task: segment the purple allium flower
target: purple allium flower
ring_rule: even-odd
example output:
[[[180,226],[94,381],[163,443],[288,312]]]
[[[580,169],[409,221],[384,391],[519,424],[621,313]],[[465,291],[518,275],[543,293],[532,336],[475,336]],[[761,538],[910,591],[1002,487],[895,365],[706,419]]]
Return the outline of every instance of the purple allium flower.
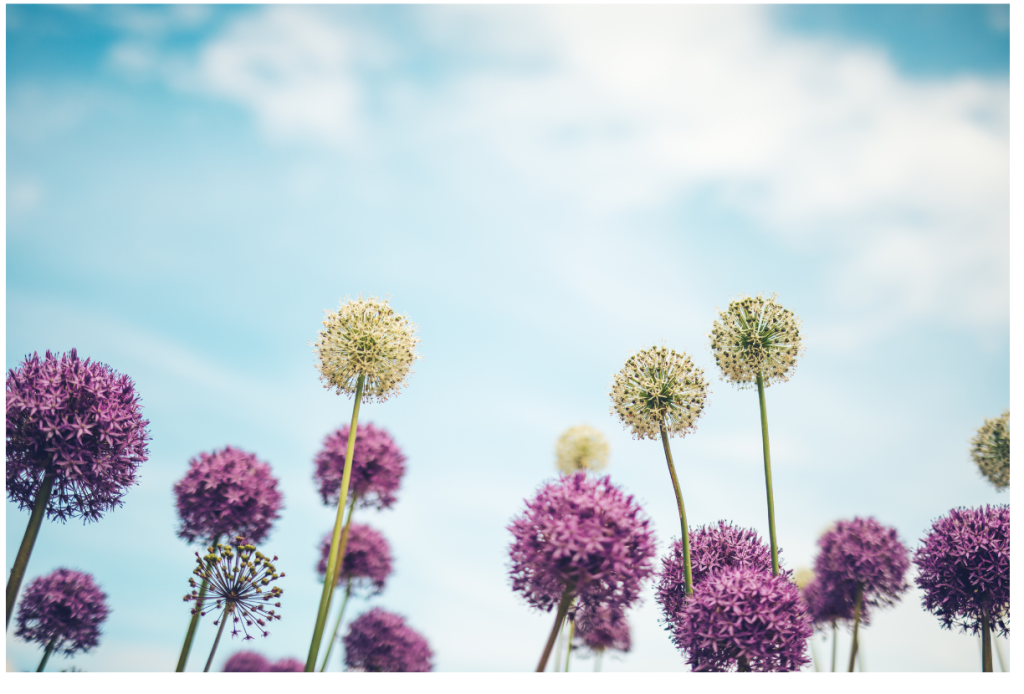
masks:
[[[348,632],[343,638],[345,650],[345,664],[348,669],[370,672],[428,672],[432,670],[432,652],[426,640],[418,633],[406,625],[402,616],[375,608],[355,619],[350,625]]]
[[[392,569],[392,559],[389,545],[383,535],[369,525],[353,523],[350,528],[345,555],[337,585],[342,585],[351,580],[353,589],[367,590],[369,595],[380,594]],[[328,532],[320,544],[321,557],[316,570],[321,576],[325,574],[329,556],[332,532]]]
[[[110,611],[106,604],[106,596],[94,582],[92,575],[60,567],[49,575],[36,578],[23,593],[17,616],[17,637],[46,646],[53,640],[53,651],[71,655],[78,651],[85,652],[98,644],[101,624],[105,621]]]
[[[687,654],[687,661],[695,671],[727,671],[733,669],[769,672],[798,670],[811,660],[806,656],[807,642],[813,632],[810,619],[799,596],[799,590],[787,575],[774,576],[769,572],[748,567],[735,567],[721,570],[706,579],[681,612],[673,640],[677,647]]]
[[[815,576],[801,591],[808,613],[814,625],[819,628],[827,626],[835,622],[851,622],[855,616],[855,593],[851,593],[841,587],[837,588],[822,578]],[[861,624],[866,626],[870,624],[870,611],[866,605],[862,604],[860,618]]]
[[[612,608],[626,609],[639,597],[641,583],[652,574],[655,543],[649,520],[635,501],[612,484],[608,476],[590,480],[584,471],[545,485],[527,505],[526,511],[508,526],[514,537],[510,550],[512,564],[510,572],[513,590],[521,592],[531,606],[546,611],[558,603],[567,587],[571,587],[580,605],[597,605],[603,603]]]
[[[899,539],[896,530],[882,525],[872,518],[855,518],[851,521],[839,520],[833,529],[823,534],[818,541],[820,551],[813,568],[817,578],[830,595],[829,599],[834,605],[855,604],[858,586],[862,587],[862,620],[864,607],[889,606],[894,604],[909,587],[904,578],[909,565],[909,551]]]
[[[278,480],[272,475],[270,465],[261,461],[254,455],[227,445],[223,450],[200,454],[189,462],[189,471],[174,487],[181,526],[177,535],[189,542],[199,540],[209,544],[217,537],[246,536],[251,543],[261,542],[265,538],[282,507],[282,495],[277,489]]]
[[[229,658],[224,665],[223,672],[267,672],[270,667],[270,663],[264,656],[252,651],[240,651]]]
[[[271,672],[304,672],[305,668],[305,663],[297,658],[289,657],[278,660],[271,665],[270,664],[268,671]]]
[[[95,522],[105,512],[119,506],[128,488],[136,483],[136,469],[147,459],[148,421],[144,420],[132,380],[101,363],[79,359],[75,349],[58,357],[47,351],[44,361],[35,352],[16,369],[9,370],[6,383],[7,431],[7,495],[23,509],[32,509],[46,474],[55,475],[55,481],[46,509],[47,517],[63,520],[73,517]]]
[[[987,506],[975,509],[956,508],[935,522],[913,558],[919,572],[914,582],[925,592],[923,606],[941,619],[944,628],[950,629],[954,623],[963,631],[977,634],[982,629],[982,614],[987,613],[993,629],[998,628],[1004,636],[1008,633],[1010,589],[1010,522],[1008,505]]]
[[[583,605],[575,612],[575,635],[582,645],[596,654],[607,649],[612,649],[624,652],[629,652],[631,645],[630,629],[623,610],[603,605],[594,607]]]
[[[381,509],[390,508],[396,500],[395,493],[399,487],[404,472],[406,458],[392,438],[385,430],[368,423],[357,425],[356,439],[353,454],[349,493],[359,499],[359,506],[363,508],[374,507]],[[315,458],[316,470],[314,476],[325,505],[337,506],[340,491],[350,426],[346,425],[326,437],[322,448]]]

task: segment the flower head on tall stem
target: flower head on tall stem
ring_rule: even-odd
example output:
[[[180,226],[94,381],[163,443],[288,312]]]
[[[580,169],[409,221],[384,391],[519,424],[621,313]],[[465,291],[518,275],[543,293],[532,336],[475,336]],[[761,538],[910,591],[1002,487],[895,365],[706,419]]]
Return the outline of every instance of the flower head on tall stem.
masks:
[[[849,521],[841,520],[818,540],[820,551],[816,559],[814,570],[821,587],[826,589],[833,604],[842,605],[847,601],[853,606],[859,585],[862,591],[862,608],[891,606],[909,587],[904,578],[909,565],[909,550],[899,539],[895,529],[882,525],[872,518],[855,518]]]
[[[583,647],[595,654],[611,649],[626,653],[631,650],[631,638],[629,624],[622,609],[606,605],[581,605],[575,612],[575,637]]]
[[[345,555],[339,575],[337,585],[341,586],[349,582],[354,590],[366,590],[367,595],[375,595],[381,592],[392,569],[392,558],[389,544],[381,533],[368,525],[353,523],[350,528]],[[332,533],[328,532],[324,537],[320,545],[321,557],[317,567],[318,572],[322,577],[326,572],[329,555]]]
[[[990,481],[999,492],[1009,487],[1010,478],[1010,414],[1008,409],[1000,416],[993,419],[986,419],[971,441],[971,456],[983,476]]]
[[[431,672],[433,654],[425,638],[406,624],[404,618],[399,615],[375,608],[353,620],[343,640],[345,651],[344,661],[347,669],[369,672]]]
[[[637,352],[628,358],[623,368],[614,377],[611,390],[612,410],[636,439],[660,440],[662,426],[669,436],[686,434],[695,430],[695,422],[704,408],[709,391],[701,369],[695,366],[687,354],[659,346]]]
[[[231,656],[225,663],[222,672],[267,672],[270,667],[269,661],[262,655],[253,651],[240,651]]]
[[[359,507],[384,509],[392,507],[396,500],[396,494],[404,474],[406,457],[387,431],[370,423],[357,425],[355,445],[351,465],[349,494],[357,498]],[[338,504],[350,427],[346,425],[325,437],[323,446],[316,456],[314,477],[325,505],[334,506]]]
[[[17,624],[16,636],[30,642],[34,642],[66,655],[87,651],[99,644],[100,626],[106,619],[110,611],[106,603],[106,596],[95,583],[91,575],[60,567],[49,575],[37,578],[30,583],[23,594],[16,618]]]
[[[788,380],[802,349],[799,320],[791,311],[783,307],[776,301],[777,295],[766,298],[761,295],[754,297],[745,296],[731,302],[725,311],[720,311],[710,334],[711,348],[724,380],[732,382],[741,388],[753,387],[759,373],[763,376],[765,386]]]
[[[606,467],[609,454],[609,445],[602,433],[591,427],[582,425],[567,429],[560,437],[556,444],[556,465],[559,471],[566,475],[582,470],[598,471]]]

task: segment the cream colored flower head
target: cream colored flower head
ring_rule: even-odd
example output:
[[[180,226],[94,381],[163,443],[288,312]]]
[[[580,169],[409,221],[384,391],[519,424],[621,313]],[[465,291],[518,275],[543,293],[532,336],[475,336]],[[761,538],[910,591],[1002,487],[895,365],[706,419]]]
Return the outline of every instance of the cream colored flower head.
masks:
[[[343,301],[337,311],[326,311],[322,329],[314,346],[319,359],[317,366],[325,388],[334,388],[338,394],[355,394],[358,376],[364,375],[365,379],[361,402],[384,401],[404,387],[413,362],[420,357],[414,351],[419,338],[415,336],[416,327],[406,316],[395,313],[386,300],[380,300],[372,297]]]
[[[744,387],[751,387],[755,384],[758,373],[762,373],[764,386],[787,380],[802,350],[798,318],[790,311],[779,304],[774,294],[770,297],[743,297],[730,303],[727,311],[720,311],[718,319],[714,322],[710,336],[711,348],[724,379]]]
[[[611,397],[613,405],[612,412],[618,414],[625,427],[631,430],[635,439],[659,439],[662,425],[668,435],[684,435],[695,430],[695,422],[703,410],[709,391],[701,369],[694,366],[688,355],[660,346],[637,352],[627,360],[622,370],[615,375],[612,385]]]
[[[795,570],[793,578],[798,588],[802,590],[814,579],[815,575],[813,571],[805,567],[800,567]]]
[[[563,433],[556,443],[556,466],[563,474],[571,474],[581,470],[600,470],[606,466],[609,454],[609,445],[603,435],[597,430],[585,425],[570,428]]]
[[[1010,414],[1008,409],[1000,416],[993,419],[986,419],[971,442],[971,455],[979,470],[999,491],[1008,488],[1010,480]]]

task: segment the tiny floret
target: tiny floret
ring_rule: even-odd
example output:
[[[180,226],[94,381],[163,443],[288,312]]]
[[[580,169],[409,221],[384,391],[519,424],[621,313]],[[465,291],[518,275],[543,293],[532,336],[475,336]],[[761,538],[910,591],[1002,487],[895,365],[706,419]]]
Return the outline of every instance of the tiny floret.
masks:
[[[731,302],[725,311],[721,311],[713,325],[710,337],[711,348],[724,380],[732,382],[741,387],[753,387],[760,372],[765,386],[788,380],[802,350],[799,320],[791,311],[783,307],[776,301],[777,295],[766,298],[761,295],[754,297],[745,296]]]
[[[689,355],[661,346],[638,351],[628,358],[622,370],[614,376],[611,393],[612,410],[636,439],[659,439],[662,426],[669,436],[683,436],[695,430],[695,422],[702,413],[709,391],[701,368],[695,367]]]
[[[49,575],[35,579],[23,593],[16,619],[17,625],[16,636],[44,647],[53,642],[53,653],[59,652],[69,656],[77,652],[87,652],[99,643],[100,626],[106,619],[110,611],[106,603],[106,596],[94,582],[91,575],[61,567]]]
[[[1010,413],[1008,408],[1001,416],[993,419],[986,419],[971,442],[971,455],[981,474],[986,478],[1000,491],[1008,488],[1010,481]]]
[[[404,618],[399,615],[375,608],[353,620],[343,640],[344,648],[344,663],[349,671],[380,672],[431,672],[433,654],[425,638],[406,624]]]
[[[581,425],[566,430],[557,441],[556,448],[556,467],[564,474],[572,474],[581,470],[590,470],[595,471],[603,469],[607,464],[609,453],[609,445],[604,436],[597,430],[585,425]]]

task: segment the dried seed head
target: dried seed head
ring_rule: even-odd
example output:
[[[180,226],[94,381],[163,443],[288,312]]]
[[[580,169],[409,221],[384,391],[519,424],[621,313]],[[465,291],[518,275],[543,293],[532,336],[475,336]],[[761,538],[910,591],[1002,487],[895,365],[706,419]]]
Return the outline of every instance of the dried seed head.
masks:
[[[581,425],[566,430],[557,441],[556,448],[556,467],[564,474],[571,474],[581,470],[601,470],[607,465],[609,446],[604,436],[597,430],[585,425]]]
[[[803,349],[799,329],[799,320],[792,312],[778,304],[774,294],[770,297],[743,297],[730,303],[727,310],[719,313],[719,319],[714,322],[710,338],[711,348],[722,374],[722,378],[743,387],[753,387],[760,372],[766,387],[774,383],[786,381]]]
[[[685,435],[695,430],[695,422],[702,412],[709,392],[702,370],[694,365],[687,354],[659,346],[637,352],[628,358],[622,370],[613,377],[611,396],[613,405],[612,412],[617,414],[636,439],[658,439],[663,425],[668,435]]]
[[[971,442],[971,455],[981,474],[993,484],[998,491],[1008,488],[1010,480],[1010,414],[1008,409],[1000,416],[993,419],[986,419]]]

